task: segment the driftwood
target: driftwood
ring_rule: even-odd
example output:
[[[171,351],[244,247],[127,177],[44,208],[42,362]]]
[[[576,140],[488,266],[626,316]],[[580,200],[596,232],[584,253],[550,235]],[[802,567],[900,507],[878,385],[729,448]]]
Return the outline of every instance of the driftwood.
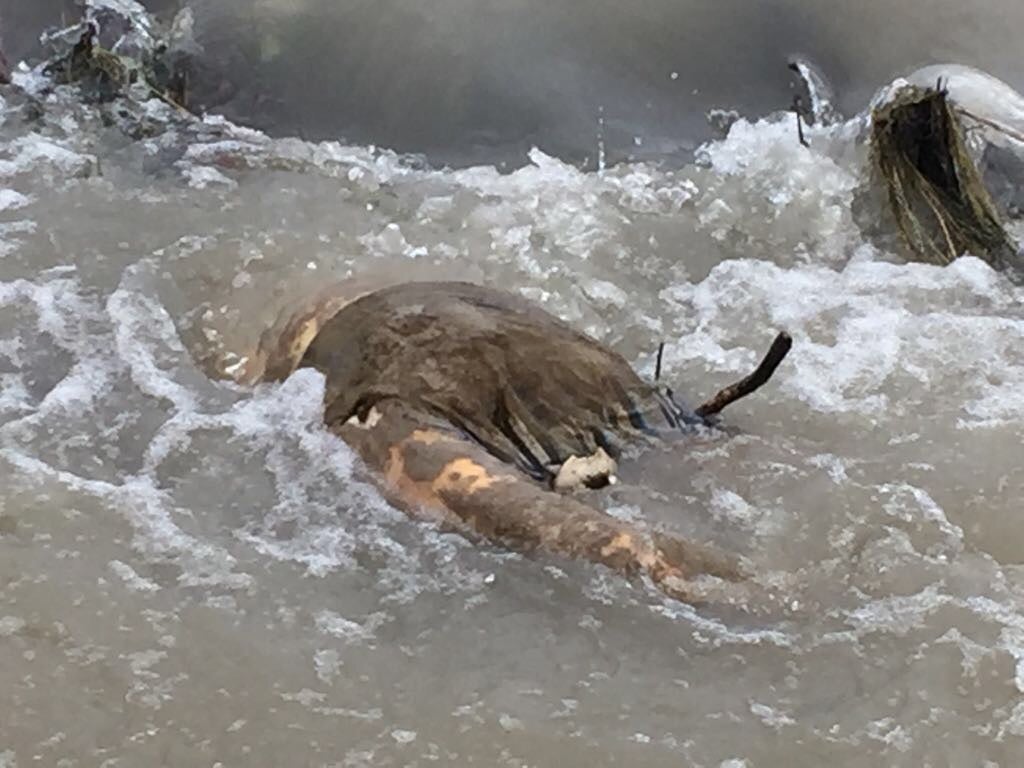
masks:
[[[523,551],[540,550],[599,563],[625,575],[646,575],[671,597],[697,603],[707,596],[708,583],[733,583],[746,577],[739,559],[685,539],[615,518],[560,490],[573,486],[599,487],[614,481],[615,461],[624,445],[686,430],[764,384],[789,350],[790,338],[781,333],[757,372],[720,393],[694,414],[638,376],[622,357],[521,298],[493,289],[462,283],[407,283],[353,296],[350,300],[330,291],[265,334],[244,380],[283,379],[299,366],[314,367],[326,376],[325,421],[361,457],[392,504],[472,536]]]

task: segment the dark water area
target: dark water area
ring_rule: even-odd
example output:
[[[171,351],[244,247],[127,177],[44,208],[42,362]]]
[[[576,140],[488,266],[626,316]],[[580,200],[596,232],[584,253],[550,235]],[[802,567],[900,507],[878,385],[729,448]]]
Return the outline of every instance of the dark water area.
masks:
[[[338,138],[429,155],[433,160],[458,164],[523,157],[532,145],[572,161],[596,163],[601,152],[610,161],[686,153],[709,135],[704,113],[718,106],[756,116],[791,105],[794,84],[785,63],[794,55],[806,56],[828,74],[846,111],[859,110],[875,88],[895,75],[929,63],[951,61],[976,66],[1020,87],[1024,74],[1014,37],[1024,22],[1024,5],[1006,0],[989,0],[968,4],[944,0],[872,0],[838,5],[814,0],[640,0],[626,4],[604,0],[437,0],[415,3],[399,0],[193,0],[197,37],[206,50],[194,85],[196,101],[231,118],[282,135],[297,135],[310,139]],[[32,54],[41,28],[75,16],[72,0],[4,0],[1,13],[4,48],[13,61]],[[155,0],[146,6],[170,14],[183,0]]]

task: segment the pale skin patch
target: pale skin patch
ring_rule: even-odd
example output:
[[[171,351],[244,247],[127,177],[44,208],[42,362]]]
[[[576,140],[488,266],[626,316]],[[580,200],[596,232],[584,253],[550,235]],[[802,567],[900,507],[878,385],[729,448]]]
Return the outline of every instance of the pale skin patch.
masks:
[[[550,541],[557,541],[562,533],[562,525],[552,525],[543,529],[543,534],[542,539]]]
[[[275,371],[273,379],[282,379],[294,372],[305,353],[325,324],[339,312],[350,304],[372,293],[368,285],[358,289],[347,281],[328,287],[312,300],[307,299],[282,310],[276,322],[266,329],[264,336],[251,348],[243,348],[235,353],[240,362],[232,366],[230,371],[224,367],[209,372],[218,378],[228,377],[242,384],[254,385],[267,379],[269,370]],[[384,282],[379,287],[384,287],[390,283]]]
[[[289,347],[289,357],[294,366],[312,343],[320,329],[320,324],[316,318],[310,318],[301,323]]]
[[[448,463],[431,486],[434,492],[439,494],[445,491],[458,491],[472,494],[482,490],[489,489],[497,483],[511,479],[507,476],[496,476],[491,474],[482,466],[467,458],[460,458]]]
[[[292,319],[286,326],[282,339],[288,345],[285,354],[293,370],[297,367],[303,356],[325,324],[339,312],[349,305],[368,295],[371,291],[359,291],[337,295],[338,291],[344,290],[344,286],[337,286],[326,291],[312,305],[312,309],[303,314],[299,313],[292,315]]]
[[[385,477],[387,486],[401,498],[404,507],[411,512],[419,511],[423,518],[439,522],[450,521],[454,519],[441,499],[434,490],[430,483],[418,482],[409,477],[405,469],[405,462],[400,446],[392,446],[389,451],[389,457],[385,466]]]
[[[405,504],[429,513],[429,517],[448,520],[454,519],[441,494],[453,492],[468,495],[491,488],[499,483],[517,480],[509,476],[492,474],[483,466],[467,458],[458,458],[447,463],[432,481],[417,481],[410,477],[406,469],[402,444],[390,447],[384,473],[387,485],[399,495]],[[426,439],[418,441],[428,445],[441,440],[449,440],[449,436],[430,430],[421,430],[417,433]]]
[[[385,466],[385,478],[388,484],[397,488],[405,476],[404,460],[400,447],[394,446],[389,449],[389,457]]]
[[[634,535],[628,532],[624,532],[619,534],[610,542],[602,548],[601,553],[602,557],[609,558],[616,553],[625,552],[632,555],[636,563],[648,571],[660,561],[649,546],[638,544]]]
[[[611,542],[602,548],[602,556],[608,556],[620,551],[634,551],[635,546],[633,536],[627,533],[621,533],[614,538]]]

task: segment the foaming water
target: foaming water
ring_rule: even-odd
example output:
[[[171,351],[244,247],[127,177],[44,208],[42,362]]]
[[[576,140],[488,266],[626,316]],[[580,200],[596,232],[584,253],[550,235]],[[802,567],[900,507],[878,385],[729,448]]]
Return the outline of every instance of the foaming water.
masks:
[[[1018,453],[1024,433],[1024,291],[973,257],[944,268],[906,263],[860,232],[854,210],[866,206],[860,124],[809,129],[810,148],[797,143],[790,120],[742,121],[683,168],[636,161],[589,173],[538,150],[513,174],[486,165],[440,171],[373,147],[270,138],[217,118],[129,143],[63,91],[47,99],[41,120],[23,120],[23,96],[11,89],[0,106],[0,658],[0,762],[11,764],[469,765],[820,766],[1015,764],[1024,736],[1024,625],[1018,511],[1024,488]],[[369,275],[463,278],[517,290],[621,351],[650,376],[658,343],[666,340],[664,376],[684,398],[699,399],[751,367],[779,327],[794,335],[794,351],[767,389],[729,410],[723,429],[632,458],[614,490],[594,497],[615,515],[640,516],[739,552],[789,610],[757,617],[712,607],[689,608],[590,565],[481,547],[408,518],[385,504],[350,451],[320,426],[323,380],[312,371],[251,390],[207,374],[233,370],[280,311],[332,280]]]

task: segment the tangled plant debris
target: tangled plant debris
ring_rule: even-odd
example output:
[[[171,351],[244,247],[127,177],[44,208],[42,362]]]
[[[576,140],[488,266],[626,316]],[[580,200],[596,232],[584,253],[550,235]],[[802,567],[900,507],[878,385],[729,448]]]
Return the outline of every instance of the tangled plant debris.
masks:
[[[82,17],[75,25],[45,32],[40,40],[47,55],[45,61],[33,70],[54,85],[75,85],[83,102],[101,107],[107,120],[120,126],[127,134],[136,138],[153,134],[161,129],[149,118],[153,110],[146,105],[153,99],[159,100],[184,117],[188,117],[188,83],[192,62],[199,49],[192,36],[192,15],[189,9],[182,10],[168,27],[161,25],[135,0],[85,0]]]
[[[976,255],[998,269],[1020,272],[1019,247],[1007,230],[1004,220],[970,151],[967,135],[973,117],[957,106],[940,83],[933,88],[923,88],[909,84],[896,91],[890,99],[873,110],[871,144],[874,166],[888,195],[889,206],[904,241],[915,258],[932,263],[947,264],[964,254]]]

